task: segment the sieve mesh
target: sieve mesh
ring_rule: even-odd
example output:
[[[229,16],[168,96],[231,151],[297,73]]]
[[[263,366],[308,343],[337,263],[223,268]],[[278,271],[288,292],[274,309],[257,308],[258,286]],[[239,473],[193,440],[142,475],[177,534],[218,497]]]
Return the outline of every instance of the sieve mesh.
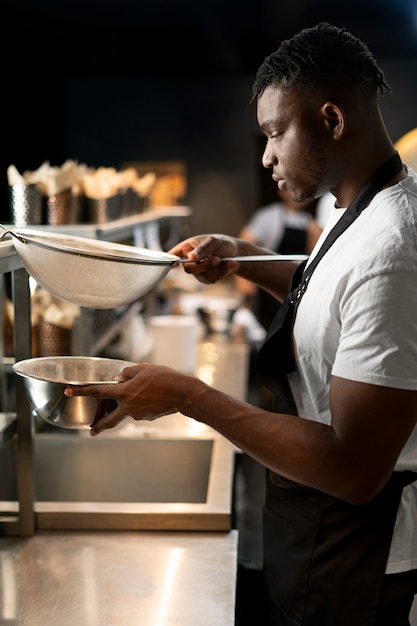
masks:
[[[174,255],[124,245],[78,237],[69,237],[56,233],[21,230],[8,231],[13,237],[14,245],[28,273],[47,291],[59,298],[84,307],[100,309],[105,308],[116,308],[130,303],[146,295],[158,282],[164,278],[177,259]]]

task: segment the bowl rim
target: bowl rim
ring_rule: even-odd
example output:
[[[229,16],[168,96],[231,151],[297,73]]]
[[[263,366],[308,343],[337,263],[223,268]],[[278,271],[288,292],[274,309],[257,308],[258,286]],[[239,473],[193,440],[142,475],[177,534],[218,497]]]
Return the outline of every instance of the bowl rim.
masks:
[[[132,366],[138,364],[133,362],[122,359],[118,359],[107,357],[95,357],[85,356],[65,355],[61,356],[56,356],[34,357],[18,361],[12,365],[13,371],[18,375],[24,378],[37,380],[64,386],[70,385],[75,386],[118,384],[118,380],[104,380],[83,382],[68,380],[64,381],[60,381],[50,377],[40,376],[32,373],[30,374],[21,369],[26,365],[36,362],[55,361],[59,359],[61,361],[77,360],[78,361],[94,361],[118,363],[121,365],[121,369],[128,366]]]

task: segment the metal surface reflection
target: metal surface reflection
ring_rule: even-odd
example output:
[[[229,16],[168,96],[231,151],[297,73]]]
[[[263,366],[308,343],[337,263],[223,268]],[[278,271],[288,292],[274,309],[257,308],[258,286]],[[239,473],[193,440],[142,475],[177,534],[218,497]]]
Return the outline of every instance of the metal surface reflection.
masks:
[[[163,583],[160,602],[158,612],[155,623],[155,626],[163,626],[167,623],[166,620],[169,619],[170,611],[170,604],[173,587],[175,582],[180,560],[183,554],[183,549],[176,548],[171,551]]]

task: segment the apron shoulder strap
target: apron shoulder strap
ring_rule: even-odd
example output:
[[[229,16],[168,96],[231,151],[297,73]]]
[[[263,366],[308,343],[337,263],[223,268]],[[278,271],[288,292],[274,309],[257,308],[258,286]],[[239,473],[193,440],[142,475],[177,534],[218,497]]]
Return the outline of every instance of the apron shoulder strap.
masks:
[[[320,261],[325,254],[342,233],[351,225],[368,205],[376,194],[393,178],[402,170],[403,166],[401,159],[397,151],[393,156],[383,163],[361,190],[340,219],[330,231],[317,254],[308,266],[304,272],[300,283],[300,287],[296,292],[292,291],[291,298],[297,300],[303,295],[307,286],[309,279]]]

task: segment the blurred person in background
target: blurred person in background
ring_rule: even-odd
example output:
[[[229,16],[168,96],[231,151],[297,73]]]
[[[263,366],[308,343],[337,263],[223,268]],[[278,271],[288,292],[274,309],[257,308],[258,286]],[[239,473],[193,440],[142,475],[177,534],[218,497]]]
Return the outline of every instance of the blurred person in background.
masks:
[[[314,203],[309,200],[302,202],[295,201],[288,190],[278,190],[278,196],[277,201],[257,209],[249,221],[240,232],[239,237],[280,254],[310,254],[322,231],[321,227],[314,217]],[[253,283],[237,276],[236,283],[239,293],[245,296],[246,303],[252,308],[259,321],[265,328],[269,327],[279,305],[276,299],[265,291],[257,288]]]

